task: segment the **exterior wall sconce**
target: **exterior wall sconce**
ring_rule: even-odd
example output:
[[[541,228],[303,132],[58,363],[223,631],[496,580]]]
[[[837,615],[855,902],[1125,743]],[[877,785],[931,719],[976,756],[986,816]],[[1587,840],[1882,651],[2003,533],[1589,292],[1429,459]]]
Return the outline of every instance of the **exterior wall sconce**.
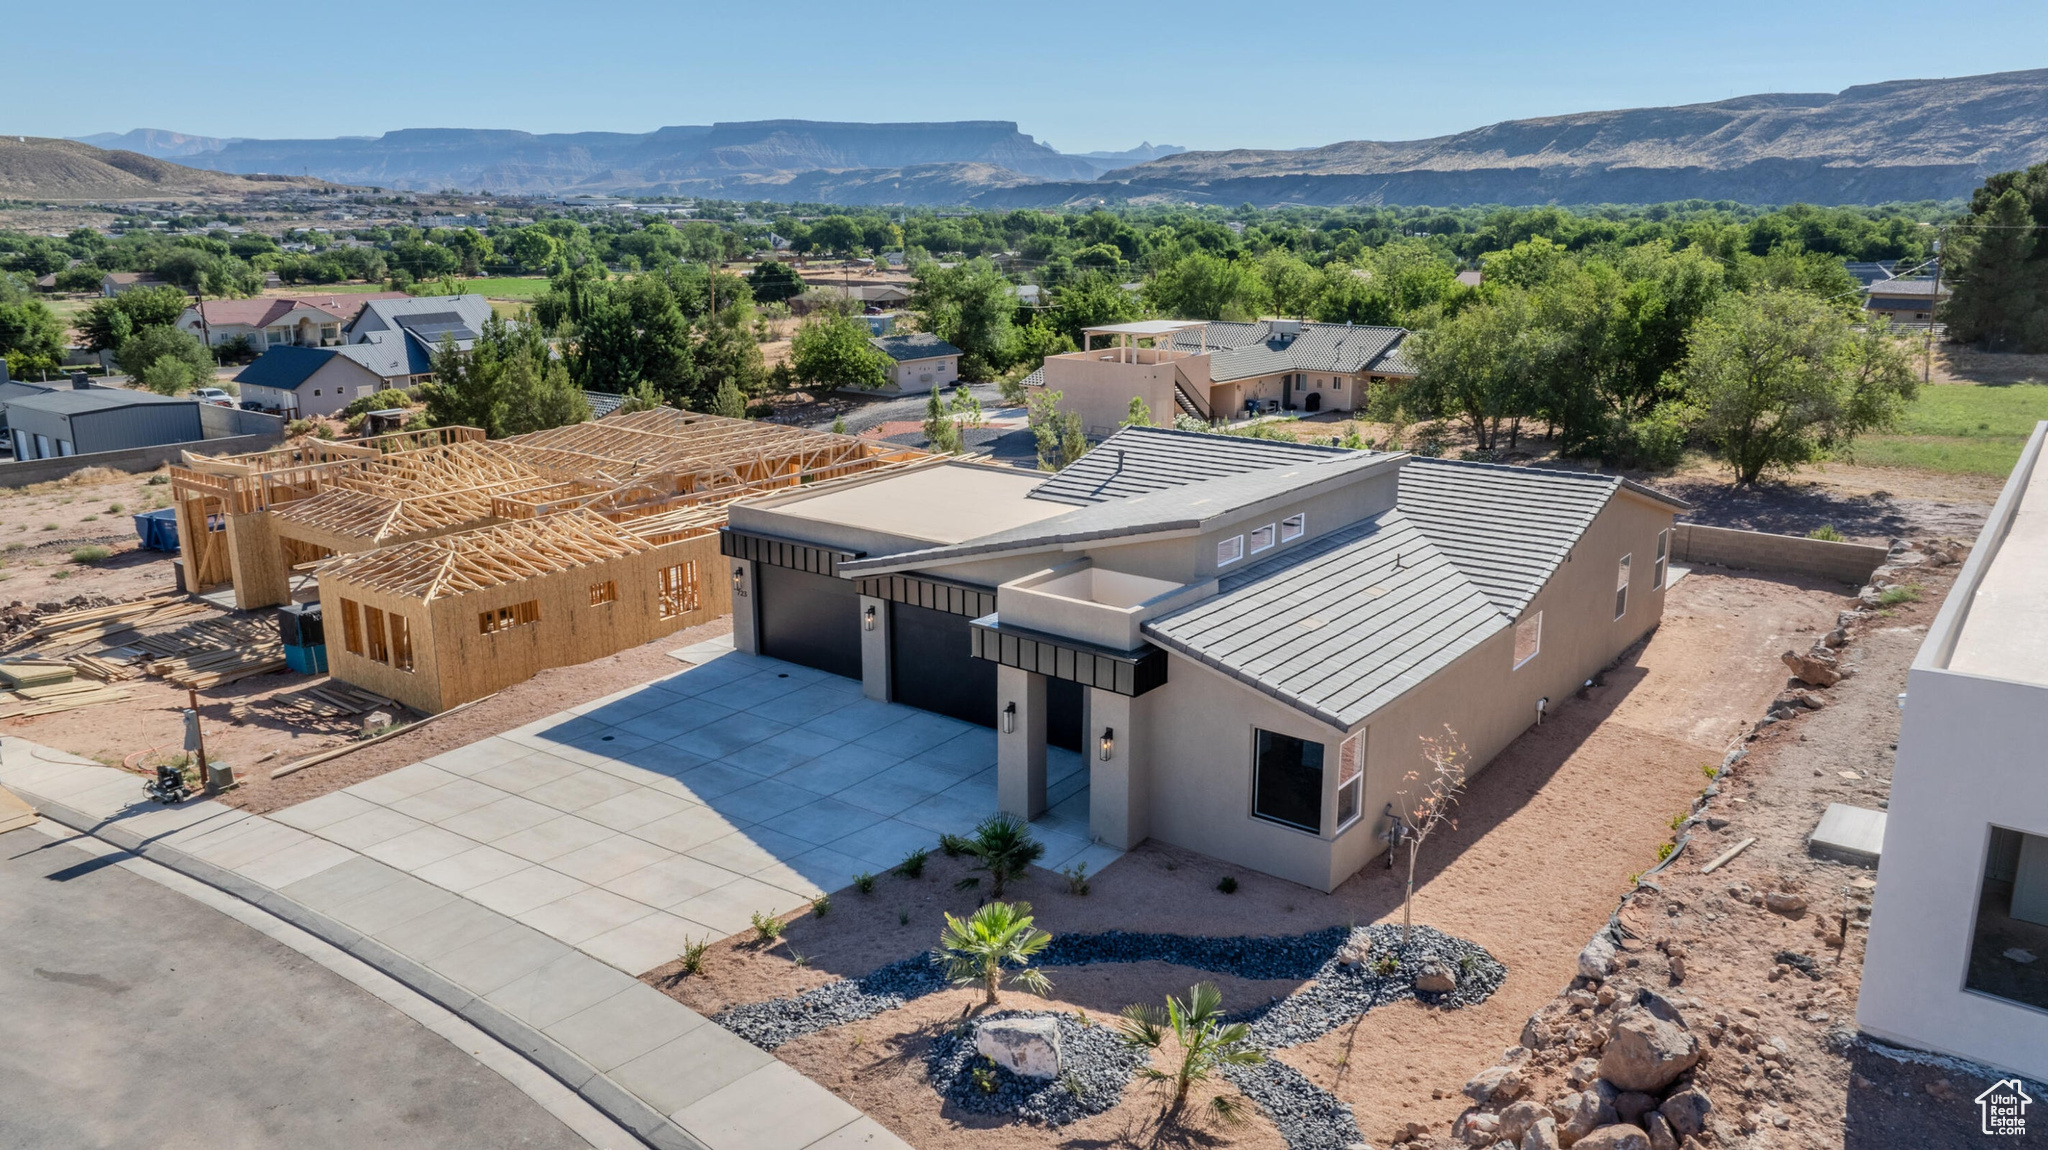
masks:
[[[732,572],[732,580],[735,597],[747,597],[747,592],[745,585],[745,568],[735,567]]]
[[[871,632],[877,630],[878,612],[876,606],[870,605],[863,610],[863,629]]]
[[[1017,710],[1015,702],[1009,702],[1003,709],[1001,715],[1001,731],[1005,734],[1014,733],[1015,729]]]
[[[1115,741],[1113,728],[1104,727],[1100,741],[1099,752],[1101,761],[1110,761],[1113,757]]]

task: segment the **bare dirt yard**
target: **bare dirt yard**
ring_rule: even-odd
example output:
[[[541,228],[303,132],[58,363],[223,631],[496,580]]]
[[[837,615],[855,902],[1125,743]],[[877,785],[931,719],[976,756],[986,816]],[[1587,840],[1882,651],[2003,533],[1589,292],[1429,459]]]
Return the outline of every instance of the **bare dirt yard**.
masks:
[[[173,589],[172,554],[140,550],[132,515],[169,506],[168,483],[151,483],[154,474],[131,474],[88,467],[63,480],[14,489],[0,489],[0,600],[31,604],[65,601],[81,595],[121,600]]]
[[[1571,980],[1578,949],[1605,921],[1633,875],[1649,867],[1707,781],[1705,772],[1779,692],[1785,679],[1778,653],[1808,644],[1836,619],[1843,587],[1695,571],[1671,589],[1662,626],[1542,728],[1529,732],[1474,780],[1455,828],[1430,841],[1418,872],[1417,921],[1480,943],[1508,966],[1508,979],[1489,1001],[1457,1011],[1400,1001],[1279,1057],[1352,1106],[1369,1141],[1382,1146],[1411,1120],[1445,1128],[1463,1106],[1445,1097],[1513,1042],[1525,1019]],[[1146,844],[1093,877],[1086,896],[1071,895],[1062,876],[1037,869],[1011,893],[1034,903],[1042,927],[1053,932],[1111,929],[1214,935],[1298,934],[1327,927],[1400,920],[1400,876],[1374,864],[1328,896],[1159,844]],[[841,891],[827,916],[799,915],[772,947],[737,936],[714,945],[701,975],[676,978],[675,965],[650,973],[649,980],[703,1011],[787,994],[926,950],[936,943],[942,911],[971,911],[976,895],[952,890],[953,865],[935,857],[922,879],[882,876],[872,894]],[[798,1039],[777,1050],[782,1057],[920,1146],[1043,1145],[1045,1131],[997,1125],[950,1111],[923,1080],[923,1051],[936,1032],[973,1006],[972,994],[920,998],[907,1008]],[[1049,970],[1055,989],[1049,1002],[1013,991],[1005,1007],[1113,1013],[1131,1002],[1155,1001],[1209,975],[1156,963]],[[1118,1107],[1060,1131],[1061,1144],[1105,1145],[1150,1141],[1160,1099],[1133,1087]],[[1191,1142],[1262,1147],[1278,1136],[1260,1117],[1244,1128],[1203,1128]],[[1297,989],[1293,985],[1221,981],[1232,1010]],[[1226,874],[1239,882],[1234,894],[1217,890]]]

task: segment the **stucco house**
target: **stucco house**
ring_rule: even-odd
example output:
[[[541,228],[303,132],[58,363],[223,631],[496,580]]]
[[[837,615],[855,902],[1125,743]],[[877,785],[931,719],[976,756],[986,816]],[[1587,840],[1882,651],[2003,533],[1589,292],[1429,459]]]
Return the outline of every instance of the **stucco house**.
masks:
[[[1260,412],[1296,411],[1303,413],[1362,410],[1373,386],[1391,380],[1413,378],[1414,368],[1402,357],[1406,329],[1277,319],[1246,323],[1169,320],[1138,321],[1083,329],[1083,350],[1048,357],[1042,368],[1024,381],[1061,391],[1060,410],[1077,413],[1091,436],[1108,434],[1125,421],[1132,397],[1143,398],[1156,426],[1170,426],[1180,413],[1209,422]]]
[[[1673,516],[1686,505],[1616,477],[1129,427],[1056,476],[947,459],[736,502],[721,541],[733,586],[735,647],[861,680],[865,694],[997,728],[1000,805],[1026,818],[1081,805],[1094,840],[1123,849],[1154,837],[1327,892],[1384,849],[1389,811],[1420,761],[1419,737],[1453,727],[1481,766],[1657,624],[1663,607]],[[1085,759],[1081,795],[1047,794],[1048,746]]]
[[[103,297],[114,297],[134,289],[165,286],[170,282],[150,272],[128,272],[117,271],[106,273],[101,280],[101,293]]]
[[[453,337],[460,347],[475,339],[494,312],[488,300],[477,293],[451,296],[381,297],[369,299],[344,329],[345,342],[352,344],[371,341],[381,333],[404,336],[433,350],[444,336]]]
[[[343,329],[369,300],[377,299],[403,299],[404,293],[372,293],[361,295],[342,295],[205,300],[185,309],[174,325],[215,347],[238,337],[247,340],[251,349],[259,352],[277,346],[323,347],[343,343]]]
[[[1895,324],[1924,324],[1931,320],[1937,308],[1953,294],[1948,285],[1931,278],[1892,278],[1873,281],[1863,288],[1866,310],[1874,315],[1885,315]]]
[[[243,401],[256,403],[264,409],[295,417],[335,414],[355,400],[389,388],[407,389],[429,379],[432,371],[429,356],[408,341],[386,338],[371,342],[329,347],[274,346],[265,352],[235,376]]]
[[[872,336],[870,344],[889,358],[889,384],[880,391],[884,394],[921,394],[958,383],[960,349],[934,335],[924,333]]]
[[[2048,591],[2040,578],[2048,563],[2048,421],[2036,428],[1917,653],[1899,701],[1903,711],[1856,1018],[1860,1030],[1889,1042],[1929,1049],[2048,1081],[2048,804],[2041,749],[2048,744]]]

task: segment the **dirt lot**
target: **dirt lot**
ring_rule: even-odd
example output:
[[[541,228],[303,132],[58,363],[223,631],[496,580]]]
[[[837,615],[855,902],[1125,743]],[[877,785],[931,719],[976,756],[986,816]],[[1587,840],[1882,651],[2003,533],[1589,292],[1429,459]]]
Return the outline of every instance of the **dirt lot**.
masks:
[[[1460,1106],[1430,1097],[1432,1089],[1455,1088],[1512,1042],[1524,1019],[1570,979],[1579,946],[1605,921],[1629,876],[1650,866],[1673,824],[1707,782],[1703,774],[1784,683],[1778,652],[1810,643],[1845,601],[1839,587],[1694,572],[1671,590],[1662,627],[1607,674],[1604,682],[1516,743],[1474,781],[1455,828],[1430,841],[1418,873],[1417,920],[1480,942],[1508,965],[1509,979],[1491,1000],[1475,1009],[1443,1011],[1408,1002],[1370,1012],[1359,1023],[1281,1057],[1354,1106],[1367,1139],[1379,1145],[1408,1120],[1449,1122]],[[1150,843],[1106,868],[1085,898],[1067,894],[1061,877],[1038,870],[1015,893],[1032,901],[1049,931],[1126,929],[1201,934],[1293,934],[1334,925],[1398,920],[1401,890],[1394,873],[1372,865],[1330,896]],[[924,880],[884,876],[871,896],[841,891],[826,918],[799,917],[773,949],[730,938],[712,950],[707,975],[676,981],[671,992],[701,1010],[783,994],[926,949],[936,940],[940,910],[972,909],[973,895],[951,890],[949,867],[936,861]],[[906,1010],[790,1043],[777,1054],[923,1147],[1045,1142],[1045,1134],[986,1129],[945,1113],[922,1080],[920,1053],[938,1019],[955,1017],[970,1000],[923,1000]],[[1058,1002],[1096,1014],[1184,989],[1200,975],[1172,968],[1098,967],[1052,973]],[[1060,1141],[1115,1141],[1150,1122],[1158,1103],[1137,1091],[1116,1109],[1062,1133]],[[1261,1120],[1246,1130],[1210,1130],[1202,1137],[1231,1145],[1261,1145],[1274,1134]],[[1224,988],[1231,1007],[1293,988],[1258,984]],[[1233,896],[1215,890],[1225,873],[1242,883]],[[1040,1005],[1020,992],[1018,1005]]]
[[[65,480],[0,491],[0,600],[34,604],[96,594],[119,600],[170,590],[174,585],[170,554],[140,550],[131,515],[169,506],[169,485],[148,483],[150,477],[88,468]],[[72,559],[74,550],[90,546],[106,547],[112,554],[86,563]]]

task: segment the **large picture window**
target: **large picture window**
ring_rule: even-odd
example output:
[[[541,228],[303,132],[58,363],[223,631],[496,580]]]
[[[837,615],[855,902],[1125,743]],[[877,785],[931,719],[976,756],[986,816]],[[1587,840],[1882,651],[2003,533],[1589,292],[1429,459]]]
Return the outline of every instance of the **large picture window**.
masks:
[[[1255,740],[1255,779],[1254,812],[1258,817],[1314,833],[1320,833],[1324,748],[1321,743],[1258,729]]]

